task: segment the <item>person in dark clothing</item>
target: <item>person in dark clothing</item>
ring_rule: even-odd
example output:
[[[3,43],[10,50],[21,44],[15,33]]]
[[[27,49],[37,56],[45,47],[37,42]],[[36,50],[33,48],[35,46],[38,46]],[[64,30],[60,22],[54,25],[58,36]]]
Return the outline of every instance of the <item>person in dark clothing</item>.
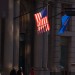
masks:
[[[17,71],[17,75],[23,75],[22,67],[19,67],[21,68]]]
[[[17,75],[21,75],[21,71],[20,68],[17,72]]]
[[[16,70],[14,68],[10,71],[10,75],[17,75]]]

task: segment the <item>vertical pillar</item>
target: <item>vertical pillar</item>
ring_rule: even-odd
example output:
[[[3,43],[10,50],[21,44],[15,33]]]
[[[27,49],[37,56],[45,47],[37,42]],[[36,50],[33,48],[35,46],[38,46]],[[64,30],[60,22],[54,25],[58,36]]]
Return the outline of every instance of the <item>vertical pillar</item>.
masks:
[[[14,34],[13,39],[14,37],[13,48],[14,48],[13,51],[13,66],[17,69],[18,69],[19,63],[19,18],[15,18],[14,21],[14,32],[13,36]],[[19,16],[20,11],[19,13],[20,5],[20,0],[15,0],[14,4],[15,3],[14,7],[15,7],[14,13],[16,15],[13,17]]]
[[[59,35],[58,37],[58,32],[61,26],[61,21],[60,17],[61,19],[61,14],[57,16],[56,17],[56,21],[55,19],[56,23],[55,26],[56,24],[56,31],[55,29],[56,34],[54,35],[56,35],[55,40],[55,49],[54,60],[54,64],[53,71],[55,72],[59,72],[55,74],[57,74],[61,72],[60,70],[63,68],[61,66],[60,63],[61,56],[60,58],[61,54],[61,39]],[[61,8],[62,8],[61,3],[57,3],[56,6],[56,14],[60,13],[62,11]]]
[[[40,34],[37,34],[36,32],[36,34],[35,38],[36,36],[34,46],[35,47],[34,52],[34,65],[35,71],[35,75],[39,75],[37,74],[41,75],[42,71],[41,73],[42,69],[42,55],[43,43],[43,37],[42,36],[44,35]]]
[[[44,40],[43,39],[44,43],[43,42],[44,46],[43,45],[44,48],[42,52],[43,52],[43,60],[42,58],[43,64],[42,63],[43,67],[43,75],[50,75],[50,72],[47,65],[48,65],[48,33],[47,32],[43,34],[45,35],[43,36]]]
[[[4,46],[4,70],[3,75],[9,75],[10,70],[12,69],[13,63],[13,0],[8,0],[8,17],[6,19],[5,31],[5,35]]]
[[[35,71],[35,75],[50,75],[48,70],[47,67],[48,51],[48,34],[46,33],[42,34],[44,33],[40,33],[38,34],[36,33],[35,37],[35,41],[34,48],[35,46],[34,53],[34,63]],[[40,5],[39,1],[37,4],[37,8],[39,6],[43,6],[43,4]]]
[[[45,32],[43,38],[44,36],[44,48],[43,53],[44,51],[43,55],[44,53],[43,57],[43,62],[44,60],[43,65],[43,67],[47,68],[48,55],[48,34],[46,33]]]
[[[75,36],[72,34],[71,42],[70,53],[69,58],[70,56],[69,61],[69,70],[71,73],[71,75],[73,75],[73,74],[75,71],[75,59],[74,61],[75,57]],[[75,24],[74,26],[75,22],[74,19],[75,21],[75,17],[73,16],[71,17],[72,21],[72,33],[74,33],[75,33]],[[74,8],[75,6],[75,4],[72,4],[72,8]],[[72,1],[75,2],[74,0]]]
[[[75,36],[72,34],[75,33],[75,20],[74,22],[75,18],[74,16],[71,16],[72,22],[71,26],[72,25],[71,29],[72,28],[71,32],[72,31],[71,35],[72,33],[71,42],[70,51],[69,60],[69,64],[68,62],[69,66],[68,67],[70,72],[72,73],[69,75],[73,75],[73,74],[75,71]],[[72,4],[72,8],[74,8],[75,6],[75,4]],[[75,2],[74,0],[72,1]]]
[[[42,58],[43,58],[43,52],[42,51],[43,51],[43,34],[41,33],[39,34],[37,32],[35,33],[35,40],[34,40],[34,68],[35,68],[35,75],[43,75],[43,68],[42,68]],[[43,4],[41,4],[39,1],[37,3],[36,5],[37,5],[37,8],[43,6]],[[40,12],[38,11],[38,12]],[[37,31],[37,30],[36,30]]]

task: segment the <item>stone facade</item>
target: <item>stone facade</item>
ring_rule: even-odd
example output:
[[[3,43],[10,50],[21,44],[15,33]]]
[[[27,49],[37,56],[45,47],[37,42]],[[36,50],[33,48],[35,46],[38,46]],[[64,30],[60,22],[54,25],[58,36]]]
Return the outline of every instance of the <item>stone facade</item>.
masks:
[[[26,40],[26,45],[24,49],[26,52],[25,57],[28,56],[27,59],[28,59],[27,61],[29,65],[28,69],[29,68],[33,67],[35,71],[35,75],[50,75],[50,73],[61,73],[61,71],[66,72],[64,71],[71,72],[75,72],[75,50],[74,52],[75,48],[75,20],[74,16],[71,17],[70,28],[69,28],[70,30],[67,29],[61,36],[57,35],[57,33],[61,26],[61,19],[62,13],[60,13],[60,12],[64,11],[62,9],[62,4],[69,4],[73,7],[75,8],[74,1],[72,0],[55,0],[49,0],[51,4],[48,8],[49,9],[48,12],[49,21],[51,24],[51,28],[50,32],[42,34],[38,34],[36,31],[36,27],[35,29],[34,38],[34,46],[31,50],[32,45],[29,43],[30,39],[30,34],[27,33],[25,28],[25,30],[27,39]],[[25,27],[27,26],[29,30],[28,32],[30,33],[31,27],[28,25],[35,25],[35,23],[33,23],[34,19],[32,19],[32,16],[33,15],[29,14],[22,16],[22,18],[24,17],[26,18],[22,19],[21,20],[25,20],[20,24],[20,20],[21,19],[17,18],[14,21],[14,17],[19,16],[21,12],[20,5],[20,1],[18,0],[12,1],[14,0],[8,0],[8,7],[4,10],[8,9],[8,15],[6,15],[4,12],[3,16],[1,16],[2,12],[0,12],[1,13],[0,16],[0,68],[2,75],[9,75],[10,70],[14,67],[15,67],[17,71],[19,67],[19,55],[20,43],[19,45],[20,30],[21,24],[24,23]],[[63,49],[67,50],[67,54],[65,55],[69,54],[65,58],[67,61],[63,60],[67,66],[65,69],[64,66],[60,65],[61,64],[60,62],[62,59],[61,53],[62,49],[65,50]],[[26,2],[25,8],[23,8],[21,7],[24,12],[29,11],[33,8],[32,3],[29,7]],[[35,4],[36,2],[35,8],[43,7],[44,6],[43,4],[47,3],[48,0],[44,2],[46,3],[41,3],[36,1]],[[33,48],[33,58],[32,58],[34,63],[32,67],[31,64],[31,51]],[[2,19],[4,19],[3,23],[4,21],[5,23],[4,29],[2,32]],[[67,45],[69,44],[69,46],[62,48],[61,49],[62,44]],[[4,40],[2,44],[2,36],[4,36],[3,39]],[[52,17],[50,16],[56,15],[58,16]],[[65,40],[66,41],[69,43],[65,44]],[[40,9],[37,10],[38,13]],[[4,34],[2,35],[2,34],[4,30]],[[1,5],[0,9],[1,11],[1,7],[2,7]],[[58,15],[57,15],[59,12],[60,14]],[[67,41],[67,40],[69,37],[69,40]],[[31,8],[31,9],[27,9],[29,8]],[[33,11],[32,14],[34,14]],[[32,20],[30,21],[31,18]],[[28,6],[28,8],[26,7]],[[5,14],[6,16],[4,16]],[[63,37],[64,39],[62,39]],[[64,57],[64,55],[62,56]],[[1,69],[2,67],[2,71]]]

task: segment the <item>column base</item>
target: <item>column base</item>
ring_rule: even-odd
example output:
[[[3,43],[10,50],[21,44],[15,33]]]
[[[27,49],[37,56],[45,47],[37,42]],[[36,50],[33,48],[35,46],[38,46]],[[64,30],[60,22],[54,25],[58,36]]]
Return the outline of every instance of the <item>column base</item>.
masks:
[[[34,69],[34,75],[50,75],[50,70],[48,68],[36,67]]]

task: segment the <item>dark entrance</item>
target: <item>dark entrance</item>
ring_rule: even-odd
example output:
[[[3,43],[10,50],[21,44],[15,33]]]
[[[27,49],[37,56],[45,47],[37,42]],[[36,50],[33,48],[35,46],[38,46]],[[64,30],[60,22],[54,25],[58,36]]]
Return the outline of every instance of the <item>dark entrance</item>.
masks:
[[[24,0],[20,1],[20,15],[23,15],[23,16],[20,17],[20,39],[19,44],[20,42],[19,49],[19,67],[22,67],[23,69],[23,71],[25,75],[29,75],[30,70],[33,66],[34,62],[32,61],[34,61],[33,57],[34,51],[34,27],[35,29],[34,24],[34,19],[33,14],[34,12],[29,13],[25,15],[22,14],[24,14],[28,12],[29,11],[33,10],[34,6],[31,5],[33,3],[29,2],[28,2]],[[27,4],[30,3],[31,3],[31,4]]]

